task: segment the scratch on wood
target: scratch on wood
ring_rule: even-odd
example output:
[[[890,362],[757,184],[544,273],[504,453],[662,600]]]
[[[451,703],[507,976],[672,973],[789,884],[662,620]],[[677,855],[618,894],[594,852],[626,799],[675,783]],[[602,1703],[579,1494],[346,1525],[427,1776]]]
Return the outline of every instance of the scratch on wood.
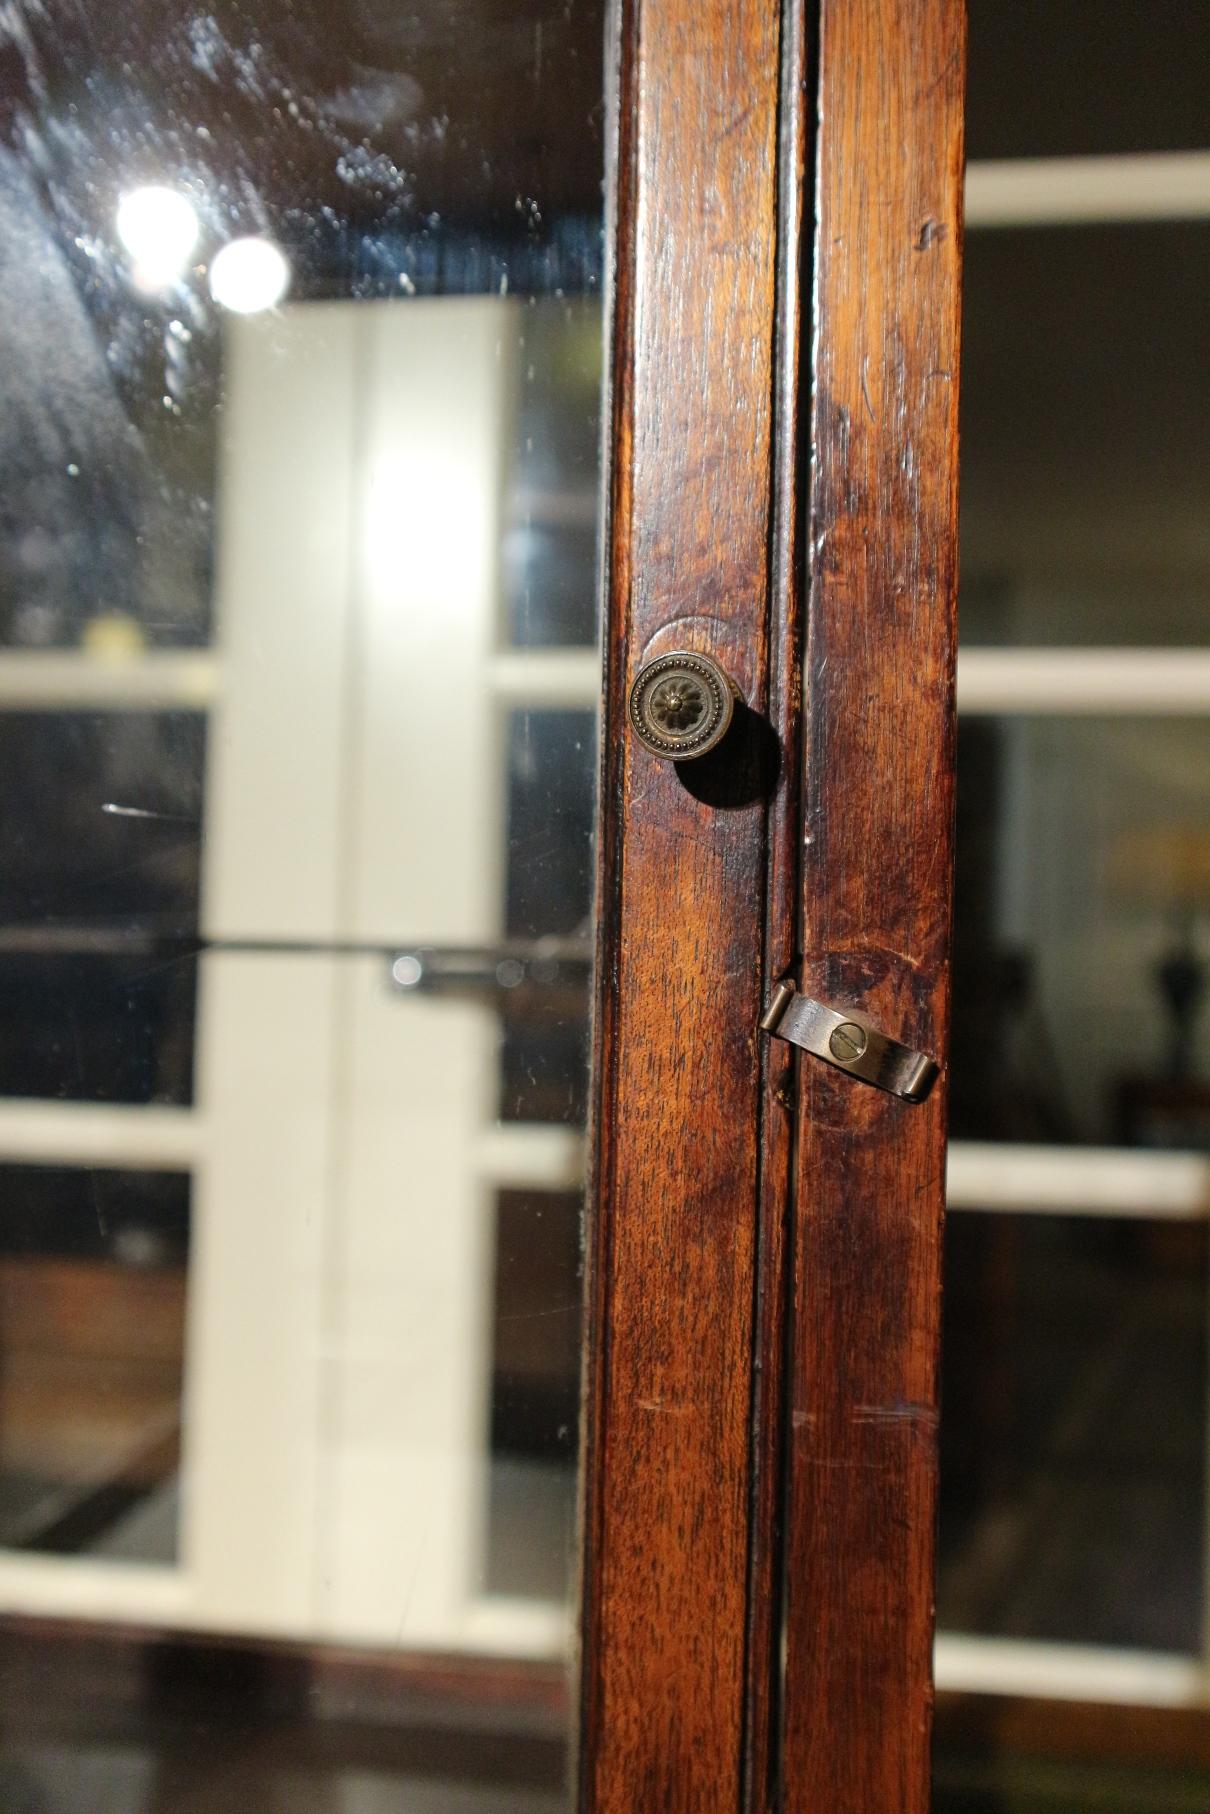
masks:
[[[872,424],[876,424],[877,419],[874,411],[866,378],[866,369],[868,362],[868,358],[863,360],[861,375],[861,388],[866,407]]]
[[[807,1458],[806,1465],[813,1469],[824,1470],[843,1470],[853,1472],[883,1472],[889,1464],[886,1460],[875,1458],[847,1457],[827,1457],[812,1455]]]
[[[856,1407],[853,1416],[854,1422],[860,1425],[885,1425],[894,1426],[905,1424],[933,1430],[938,1424],[938,1412],[934,1406],[907,1401],[893,1403],[887,1406],[861,1405]]]
[[[754,106],[750,104],[741,110],[726,126],[719,135],[719,144],[723,143],[743,126],[752,117]]]

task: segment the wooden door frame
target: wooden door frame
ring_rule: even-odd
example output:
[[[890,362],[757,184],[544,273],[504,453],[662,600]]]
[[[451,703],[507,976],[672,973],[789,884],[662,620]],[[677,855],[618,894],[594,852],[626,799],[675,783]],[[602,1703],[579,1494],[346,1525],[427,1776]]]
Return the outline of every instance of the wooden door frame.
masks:
[[[962,223],[964,0],[821,0],[813,396],[804,743],[801,988],[833,1004],[867,1011],[886,1032],[944,1063],[948,1045],[955,713],[958,344]],[[782,1780],[786,1806],[843,1814],[926,1814],[929,1796],[941,1266],[946,1134],[945,1070],[925,1102],[911,1105],[805,1058],[799,1072],[787,1465],[786,1658]]]
[[[952,825],[957,360],[962,168],[964,0],[616,0],[616,152],[611,185],[612,373],[596,1081],[596,1172],[588,1256],[579,1792],[583,1810],[791,1808],[822,1814],[924,1814],[927,1807]],[[697,774],[656,762],[625,732],[627,688],[644,659],[682,645],[717,657],[749,703],[748,741]],[[762,998],[784,975],[943,1062],[928,1102],[909,1106],[755,1033]],[[761,775],[761,738],[781,754]]]
[[[756,1025],[761,1007],[770,754],[768,718],[780,8],[777,0],[618,0],[614,13],[616,146],[611,185],[612,463],[606,557],[606,687],[601,825],[594,1213],[590,1225],[584,1413],[584,1561],[579,1769],[581,1807],[617,1811],[738,1807],[741,1792],[751,1531],[752,1393],[762,1081]],[[680,647],[715,656],[738,684],[747,705],[721,750],[680,768],[653,758],[625,731],[628,686],[641,663]]]

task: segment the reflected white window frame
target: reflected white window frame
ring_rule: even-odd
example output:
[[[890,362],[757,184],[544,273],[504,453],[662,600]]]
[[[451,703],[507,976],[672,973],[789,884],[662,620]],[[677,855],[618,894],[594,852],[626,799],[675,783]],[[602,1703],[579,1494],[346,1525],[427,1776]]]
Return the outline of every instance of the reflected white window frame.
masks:
[[[949,1162],[949,1208],[964,1212],[1210,1219],[1210,1158],[1189,1154],[953,1142]],[[958,707],[962,715],[1210,715],[1210,650],[1161,648],[988,648],[962,649],[958,659]],[[1210,217],[1210,153],[1132,158],[1022,160],[967,169],[967,229]],[[1210,1657],[1196,1657],[939,1632],[935,1645],[938,1689],[1167,1707],[1210,1706]],[[0,710],[209,706],[220,692],[219,664],[210,652],[146,652],[114,665],[76,651],[17,650],[0,653]],[[190,1110],[8,1102],[0,1105],[0,1161],[73,1163],[156,1168],[200,1159],[198,1116]],[[133,1619],[172,1625],[196,1623],[186,1576],[177,1569],[38,1556],[0,1555],[0,1599],[11,1611]],[[500,704],[594,705],[599,694],[599,654],[580,648],[495,652],[490,658],[490,685]],[[494,1183],[560,1185],[579,1178],[583,1159],[578,1135],[521,1125],[485,1130],[480,1172]],[[521,1656],[558,1655],[566,1638],[567,1614],[561,1605],[484,1598],[466,1634],[484,1648]]]
[[[389,321],[430,324],[468,385],[486,373],[482,394],[453,409],[431,345],[423,360],[452,452],[442,467],[431,459],[433,410],[415,419],[420,378],[388,359],[396,396],[366,382],[395,438],[348,533],[363,536],[367,585],[394,619],[404,571],[409,591],[449,598],[452,547],[459,554],[461,591],[475,614],[475,683],[487,706],[478,738],[461,737],[445,771],[456,771],[464,810],[451,816],[469,847],[481,820],[501,827],[499,751],[509,715],[519,709],[596,708],[602,660],[597,645],[516,650],[505,645],[498,565],[505,413],[516,390],[500,357],[501,327],[524,306],[512,299],[476,297],[414,303]],[[216,1160],[233,1142],[212,1064],[193,1108],[0,1099],[0,1162],[188,1170],[197,1183],[202,1234],[190,1281],[185,1462],[194,1482],[187,1489],[180,1556],[172,1565],[0,1551],[0,1605],[8,1612],[223,1630],[241,1627],[240,1591],[252,1592],[249,1573],[266,1573],[245,1555],[239,1580],[213,1592],[218,1554],[249,1545],[233,1533],[253,1519],[239,1503],[242,1476],[216,1496],[227,1503],[197,1508],[223,1470],[207,1468],[237,1395],[197,1366],[199,1339],[210,1353],[228,1341],[236,1314],[260,1332],[240,1361],[247,1373],[238,1397],[264,1400],[271,1387],[251,1390],[259,1366],[284,1340],[254,1279],[246,1278],[239,1305],[199,1283],[202,1270],[216,1271],[214,1202],[225,1195]],[[225,456],[251,464],[227,475],[229,490],[258,498],[258,525],[267,503],[253,479],[277,472],[278,550],[295,549],[297,572],[262,574],[258,545],[226,557],[212,647],[185,651],[132,650],[116,660],[89,649],[0,651],[0,711],[124,710],[182,706],[223,715],[225,763],[240,727],[263,749],[258,677],[271,641],[263,607],[252,624],[230,610],[232,594],[284,601],[279,675],[300,643],[300,598],[312,599],[318,620],[326,623],[348,565],[345,544],[329,548],[331,572],[291,530],[298,514],[297,476],[269,458],[251,430],[259,423],[288,438],[283,398],[263,397],[254,379],[286,381],[280,358],[256,356],[238,407],[229,402]],[[468,1499],[441,1538],[467,1591],[450,1588],[441,1621],[390,1633],[400,1644],[471,1649],[524,1658],[563,1658],[572,1619],[567,1603],[489,1593],[472,1584],[482,1508]],[[455,1150],[481,1235],[499,1189],[576,1190],[584,1182],[585,1142],[578,1130],[542,1124],[495,1124],[486,1111],[474,1141]],[[375,677],[381,704],[393,724],[406,684],[442,698],[433,676],[441,658],[468,685],[466,624],[451,643],[449,612],[428,617],[440,642],[419,665],[411,641],[398,638],[396,671]],[[306,751],[321,765],[326,745],[316,731],[332,670],[320,661],[308,675],[313,688],[290,721],[279,711],[274,728],[290,759],[267,765],[294,785]],[[332,310],[231,325],[227,344],[243,351],[309,333],[324,347],[339,334]],[[263,927],[246,919],[256,906],[230,897],[211,873],[204,920],[208,935],[274,933],[284,924],[279,902]],[[443,1007],[445,1033],[477,1079],[495,1040],[494,1017],[471,1004],[458,1010],[470,1033]],[[224,814],[224,779],[207,772],[208,812],[239,840],[250,814],[245,771],[226,775],[232,797]],[[494,912],[499,905],[498,854],[483,856],[476,882],[453,891],[469,913]],[[297,1636],[297,1611],[264,1602],[246,1628]],[[360,302],[348,332],[377,344],[382,317]],[[440,914],[449,873],[435,876],[432,912]],[[214,1026],[216,985],[211,977],[201,1020]],[[400,459],[396,443],[410,435],[425,457]],[[254,642],[254,660],[232,648],[233,629]],[[249,869],[239,852],[223,868],[228,879]],[[494,925],[474,922],[462,934],[491,939]],[[404,1010],[377,989],[388,1003],[384,1014],[400,1028]],[[294,875],[283,878],[292,902],[306,893]],[[223,1263],[224,1277],[249,1275],[249,1265]],[[448,1067],[430,1056],[430,1070],[448,1086]],[[332,433],[331,462],[341,461],[345,443]],[[466,1084],[465,1101],[479,1106],[481,1091]],[[199,1072],[206,1072],[205,1040],[199,1036]],[[281,816],[280,802],[270,801],[262,817]],[[284,1333],[287,1346],[298,1334],[296,1317]],[[448,872],[451,837],[441,840]]]
[[[947,1207],[952,1212],[1210,1221],[1210,1156],[1193,1153],[953,1141],[948,1154]],[[1080,646],[960,648],[957,663],[957,704],[960,717],[1005,716],[1210,717],[1210,648],[1097,647]],[[967,230],[1210,218],[1210,152],[1085,158],[1025,159],[968,164],[966,187]],[[1206,1580],[1202,1654],[1190,1655],[995,1637],[938,1630],[933,1663],[938,1691],[1168,1708],[1210,1708],[1210,1579]],[[1210,1571],[1210,1535],[1204,1542],[1203,1573]],[[1210,1531],[1210,1506],[1203,1527]]]

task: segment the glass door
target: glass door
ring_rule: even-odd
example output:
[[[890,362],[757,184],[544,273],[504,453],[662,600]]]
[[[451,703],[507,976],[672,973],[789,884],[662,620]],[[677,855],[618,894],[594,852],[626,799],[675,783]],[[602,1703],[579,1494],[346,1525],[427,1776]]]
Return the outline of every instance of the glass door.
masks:
[[[937,1814],[1003,1795],[1023,1811],[1103,1799],[1150,1812],[1203,1802],[1210,1792],[1201,1742],[1207,1709],[1207,1217],[1210,1212],[1210,1052],[1205,1011],[1210,815],[1206,408],[1210,392],[1203,300],[1210,267],[1210,160],[1199,58],[1205,14],[1188,3],[1147,15],[1128,5],[1057,11],[1041,32],[1020,13],[972,0],[967,210],[955,1020],[938,1607]]]
[[[372,1767],[222,1764],[231,1731],[212,1711],[240,1680],[254,1725],[298,1670],[335,1669],[340,1717],[356,1719],[372,1658],[458,1657],[465,1715],[505,1691],[515,1729],[540,1752],[526,1806],[558,1806],[572,1590],[599,670],[597,576],[603,264],[604,22],[600,6],[219,5],[203,13],[143,1],[111,12],[53,3],[6,22],[0,212],[5,245],[3,515],[0,525],[0,1176],[0,1615],[13,1664],[40,1658],[43,1712],[7,1732],[0,1772],[5,1807],[320,1806],[368,1812],[423,1793],[392,1749]],[[145,1694],[146,1743],[114,1747],[91,1732],[98,1683],[147,1666],[146,1631],[156,1656],[203,1673],[191,1698],[196,1756],[167,1765]],[[502,1808],[501,1771],[470,1739],[432,1805]],[[76,1678],[80,1655],[60,1621],[86,1621],[103,1662]]]
[[[687,1813],[801,1802],[846,1814],[925,1806],[944,1087],[892,1099],[847,1059],[895,1047],[932,1077],[947,1037],[954,430],[962,34],[959,0],[697,0],[441,0],[219,0],[203,13],[140,0],[116,12],[50,0],[2,15],[0,573],[0,1806],[130,1814]],[[824,1064],[777,1038],[791,986],[843,1010]]]

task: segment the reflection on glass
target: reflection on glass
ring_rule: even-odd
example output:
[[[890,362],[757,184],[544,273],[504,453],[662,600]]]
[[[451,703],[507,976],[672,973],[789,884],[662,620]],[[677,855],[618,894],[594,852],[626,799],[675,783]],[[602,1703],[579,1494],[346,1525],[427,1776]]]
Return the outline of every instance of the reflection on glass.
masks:
[[[0,1166],[4,1210],[0,1244],[0,1545],[63,1555],[84,1553],[169,1562],[177,1555],[179,1504],[175,1478],[179,1467],[186,1272],[189,1240],[189,1181],[186,1176]]]
[[[0,822],[5,842],[5,861],[0,879],[0,909],[6,950],[27,948],[84,943],[70,933],[112,927],[170,938],[196,931],[206,722],[195,712],[154,713],[132,710],[98,713],[44,709],[9,712],[0,719]],[[97,657],[97,666],[106,673],[109,658]]]
[[[240,314],[252,314],[276,307],[283,299],[290,287],[291,273],[289,262],[280,249],[268,240],[255,235],[230,241],[215,254],[209,273],[209,285],[212,298],[222,307]]]
[[[493,1324],[492,1507],[487,1575],[494,1592],[556,1600],[567,1593],[574,1508],[574,1465],[580,1349],[580,1198],[571,1192],[505,1190],[496,1199],[495,1295]]]
[[[938,1615],[943,1628],[998,1636],[1196,1652],[1200,1644],[1206,1353],[1206,1229],[1197,1225],[1047,1216],[960,1214],[949,1217],[943,1366],[942,1496]]]
[[[0,1331],[0,1640],[7,1610],[206,1630],[244,1645],[242,1719],[281,1688],[279,1644],[561,1660],[569,1628],[598,668],[595,562],[600,380],[602,13],[596,5],[402,9],[361,0],[184,11],[141,3],[103,13],[53,3],[7,26],[0,204],[6,246],[0,523],[0,1179],[5,1198]],[[88,1766],[88,1693],[73,1689],[65,1640],[49,1627],[40,1679],[76,1710],[76,1777],[34,1753],[10,1752],[0,1795],[139,1809],[186,1805],[195,1785],[147,1755],[125,1786]],[[190,1638],[188,1728],[219,1744],[221,1683]],[[398,1805],[402,1776],[357,1785],[346,1770],[307,1786],[346,1810]],[[516,1808],[557,1806],[560,1767],[546,1703],[509,1716],[543,1725],[548,1753]],[[266,1766],[252,1778],[218,1777],[223,1806],[304,1805]],[[467,1753],[454,1764],[500,1809],[510,1792]],[[406,1794],[451,1809],[473,1786],[421,1788],[417,1765]]]
[[[1205,143],[1204,83],[1200,55],[1204,42],[1205,16],[1201,0],[1170,0],[1161,8],[1141,8],[1129,0],[1107,6],[1104,0],[1086,0],[1050,10],[1044,37],[1027,8],[1006,7],[1001,0],[969,0],[969,63],[966,138],[971,159],[1041,158],[1186,150]]]
[[[151,293],[168,289],[183,278],[200,236],[200,224],[195,208],[186,195],[160,185],[146,185],[122,195],[116,213],[117,236],[132,260],[131,276],[138,289]]]
[[[0,978],[5,1012],[0,1017],[0,1095],[96,1102],[188,1103],[192,1089],[199,876],[206,719],[196,712],[84,711],[0,709]],[[99,671],[108,678],[109,659],[97,657]]]
[[[1205,645],[1210,621],[1210,585],[1205,526],[1210,517],[1210,465],[1205,452],[1205,421],[1210,398],[1210,346],[1195,299],[1210,288],[1210,228],[1205,221],[975,232],[966,247],[964,268],[961,633],[965,643],[983,645]]]
[[[1205,1149],[1210,1145],[1210,1023],[1204,1011],[1210,931],[1210,720],[1015,718],[967,721],[960,732],[958,859],[952,1129],[957,1138],[1102,1143]]]
[[[1210,1026],[1205,988],[1210,884],[1210,721],[1140,715],[1127,690],[1118,717],[1083,715],[1098,672],[1132,673],[1131,648],[1204,649],[1210,624],[1210,471],[1205,456],[1210,347],[1202,323],[1210,250],[1206,220],[1156,219],[970,231],[965,244],[962,398],[960,627],[971,681],[992,676],[1005,716],[967,718],[960,728],[951,1129],[961,1142],[1017,1142],[1012,1152],[954,1151],[946,1248],[939,1601],[941,1628],[994,1641],[947,1652],[948,1685],[977,1692],[938,1699],[934,1814],[1201,1806],[1205,1774],[1157,1743],[1135,1769],[1125,1762],[1141,1716],[1128,1700],[1166,1700],[1175,1689],[1139,1652],[1204,1653],[1206,1170],[1210,1141]],[[1051,8],[1043,33],[1025,9],[971,0],[967,153],[974,160],[1186,153],[1205,144],[1202,4]],[[1115,1707],[1090,1745],[1068,1703],[1104,1697],[1103,1666],[1122,1669]],[[1010,1674],[1024,1719],[1005,1722],[978,1692],[989,1672]],[[1060,681],[1069,716],[1037,717],[1038,686]],[[1110,165],[1102,195],[1117,206],[1119,177]],[[1109,1646],[1102,1658],[1052,1645]],[[1184,673],[1177,654],[1156,669]],[[1055,185],[1083,180],[1069,165]]]

